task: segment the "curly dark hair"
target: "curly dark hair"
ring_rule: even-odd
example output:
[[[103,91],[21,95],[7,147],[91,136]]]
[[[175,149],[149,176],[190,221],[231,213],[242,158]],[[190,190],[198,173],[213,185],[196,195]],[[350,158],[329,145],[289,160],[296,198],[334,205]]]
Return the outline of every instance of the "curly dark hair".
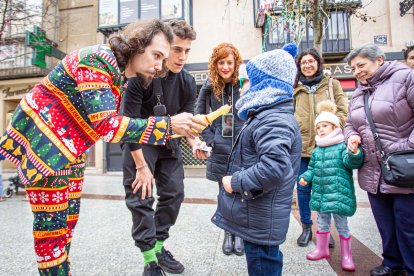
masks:
[[[127,62],[135,56],[135,55],[144,53],[147,46],[151,44],[152,40],[157,34],[162,33],[164,34],[168,42],[171,44],[173,40],[173,34],[171,28],[161,20],[155,19],[153,20],[149,20],[137,21],[126,26],[123,30],[118,33],[111,35],[109,39],[109,44],[115,56],[119,66],[124,67],[129,63]]]
[[[169,25],[173,31],[174,35],[184,40],[187,39],[195,40],[196,38],[196,33],[191,25],[189,25],[185,20],[181,20],[176,19],[169,21]]]
[[[414,51],[414,46],[410,46],[402,52],[404,52],[404,60],[407,61],[409,53],[412,51]]]
[[[312,48],[303,51],[296,57],[295,61],[297,68],[297,73],[295,81],[294,87],[296,87],[299,81],[300,77],[303,77],[303,74],[301,70],[301,61],[303,57],[307,55],[311,55],[316,61],[318,65],[317,71],[315,75],[317,75],[323,72],[324,68],[324,61],[323,59],[317,51],[316,49]]]
[[[223,89],[225,85],[224,81],[218,73],[217,70],[217,64],[219,60],[226,58],[231,54],[234,56],[235,61],[235,65],[234,72],[232,78],[232,85],[234,85],[238,82],[239,67],[243,62],[240,54],[237,48],[233,45],[229,43],[221,43],[214,48],[212,53],[210,57],[208,66],[210,75],[210,81],[213,88],[213,93],[215,97],[219,100],[221,100],[221,96],[223,92]]]

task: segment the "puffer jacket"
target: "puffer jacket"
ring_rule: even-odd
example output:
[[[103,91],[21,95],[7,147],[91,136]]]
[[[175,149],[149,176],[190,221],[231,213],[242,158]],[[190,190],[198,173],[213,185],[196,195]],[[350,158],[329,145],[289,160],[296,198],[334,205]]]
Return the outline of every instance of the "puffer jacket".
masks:
[[[196,114],[205,114],[211,112],[206,109],[206,101],[210,101],[209,105],[212,111],[219,109],[223,105],[229,103],[229,97],[231,97],[233,89],[233,102],[234,133],[233,137],[222,137],[222,117],[217,119],[207,128],[202,132],[202,136],[207,145],[213,147],[212,154],[207,160],[207,168],[206,173],[207,179],[219,182],[225,174],[228,159],[232,146],[244,123],[238,116],[238,111],[234,105],[240,97],[239,87],[239,83],[233,86],[231,84],[227,84],[224,88],[224,104],[221,99],[219,101],[214,95],[212,85],[208,79],[203,85],[200,91],[197,102]]]
[[[403,194],[414,193],[414,188],[402,188],[393,186],[385,183],[381,175],[381,168],[380,163],[381,157],[372,134],[366,115],[364,107],[364,93],[370,93],[369,102],[373,120],[377,129],[380,139],[380,141],[385,153],[404,150],[414,150],[414,71],[402,63],[396,62],[385,62],[367,81],[367,85],[360,85],[355,91],[350,102],[349,111],[344,132],[346,142],[351,135],[359,135],[362,139],[362,146],[364,153],[364,164],[358,171],[358,181],[361,188],[366,191],[375,194],[379,191],[382,193],[401,193]]]
[[[311,94],[307,87],[300,82],[298,84],[294,90],[294,99],[295,117],[299,124],[302,137],[302,157],[310,157],[315,146],[315,135],[316,135],[314,122],[317,115],[316,108],[317,104],[321,101],[330,99],[328,88],[328,81],[331,75],[326,73],[322,79],[317,90]],[[337,110],[336,114],[339,118],[342,127],[344,127],[348,109],[347,98],[342,89],[338,80],[334,79],[332,80],[335,102],[337,106]]]
[[[221,228],[235,234],[244,240],[261,245],[275,246],[284,242],[289,225],[293,189],[299,170],[301,151],[301,140],[299,128],[293,114],[292,99],[272,106],[261,107],[253,116],[248,119],[240,133],[232,150],[227,169],[227,175],[232,175],[231,185],[234,193],[228,194],[221,185],[218,200],[218,208],[211,221]]]
[[[346,216],[352,216],[356,210],[356,201],[352,170],[360,167],[363,162],[363,153],[361,147],[358,154],[347,153],[347,146],[342,141],[341,143],[325,147],[316,147],[313,151],[307,171],[298,178],[303,178],[310,184],[312,184],[312,192],[310,204],[311,209],[321,213],[333,213]]]

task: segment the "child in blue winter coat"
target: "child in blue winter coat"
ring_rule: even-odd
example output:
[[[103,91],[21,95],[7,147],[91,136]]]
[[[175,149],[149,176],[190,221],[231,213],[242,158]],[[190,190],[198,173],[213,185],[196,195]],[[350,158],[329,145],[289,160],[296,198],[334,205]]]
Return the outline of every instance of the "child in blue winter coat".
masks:
[[[223,177],[218,198],[218,208],[211,221],[222,229],[242,238],[244,243],[248,272],[250,276],[282,276],[283,256],[279,246],[285,241],[289,223],[293,190],[299,170],[302,143],[298,124],[294,117],[293,102],[293,85],[296,74],[296,67],[293,56],[297,53],[297,46],[291,44],[279,49],[260,54],[249,61],[246,66],[251,88],[242,94],[235,106],[238,110],[239,117],[246,121],[236,140],[230,155],[226,171],[226,176]]]
[[[306,185],[312,182],[312,192],[310,204],[310,208],[318,212],[318,216],[317,221],[318,225],[316,249],[306,255],[309,260],[317,260],[329,257],[329,242],[331,217],[333,216],[337,230],[340,236],[342,267],[345,270],[355,271],[355,265],[352,257],[350,241],[350,234],[347,222],[347,217],[352,216],[356,210],[356,200],[352,173],[352,169],[356,169],[363,165],[363,152],[356,144],[354,152],[348,151],[344,140],[344,136],[340,127],[340,119],[335,115],[336,109],[336,105],[329,100],[320,102],[317,107],[319,115],[316,117],[315,123],[317,134],[315,138],[317,146],[313,151],[307,171],[300,176],[299,185]]]

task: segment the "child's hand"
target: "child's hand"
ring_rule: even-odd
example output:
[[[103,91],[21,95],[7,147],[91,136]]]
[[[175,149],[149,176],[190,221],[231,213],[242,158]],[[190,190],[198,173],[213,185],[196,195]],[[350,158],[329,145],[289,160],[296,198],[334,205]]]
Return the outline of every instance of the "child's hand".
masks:
[[[347,145],[349,150],[354,153],[357,152],[358,152],[358,145],[361,144],[361,137],[358,135],[353,135],[348,139],[348,143]]]
[[[232,176],[224,176],[222,179],[223,186],[226,191],[226,192],[231,193],[233,193],[233,190],[231,186],[231,182]]]
[[[359,143],[357,141],[353,141],[355,142],[352,142],[352,146],[353,150],[350,151],[355,155],[359,153]]]
[[[303,178],[301,178],[299,182],[300,185],[302,186],[306,186],[308,184],[306,180]]]

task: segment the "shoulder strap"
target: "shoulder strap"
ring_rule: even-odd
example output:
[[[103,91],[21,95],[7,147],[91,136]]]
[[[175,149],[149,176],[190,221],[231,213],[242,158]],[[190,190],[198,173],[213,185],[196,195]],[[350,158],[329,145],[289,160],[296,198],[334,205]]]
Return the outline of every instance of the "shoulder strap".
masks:
[[[328,82],[328,88],[330,99],[331,101],[335,103],[334,91],[333,86],[333,78],[331,77],[329,77]]]
[[[211,90],[207,89],[206,88],[205,99],[205,106],[206,110],[205,114],[206,114],[210,113],[211,103]]]
[[[380,151],[381,156],[384,160],[385,155],[382,147],[376,127],[373,121],[372,116],[371,110],[370,110],[368,101],[369,97],[369,92],[367,91],[365,91],[364,98],[364,106],[367,118],[369,124],[374,137],[375,142],[377,146]]]
[[[156,98],[157,105],[160,104],[164,104],[163,92],[162,87],[161,78],[156,78],[154,79],[153,80],[153,88],[154,94]]]

